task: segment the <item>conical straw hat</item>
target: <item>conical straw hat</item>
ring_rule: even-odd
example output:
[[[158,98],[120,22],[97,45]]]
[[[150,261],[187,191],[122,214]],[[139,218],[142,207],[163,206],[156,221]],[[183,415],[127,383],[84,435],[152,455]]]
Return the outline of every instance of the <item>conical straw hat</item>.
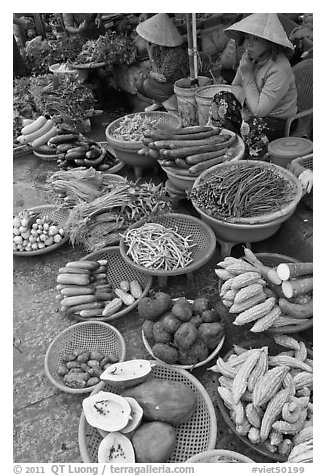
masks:
[[[178,30],[172,21],[166,13],[159,13],[139,24],[136,28],[137,33],[143,38],[148,41],[155,44],[163,46],[173,47],[181,45],[183,43],[183,39]]]
[[[290,41],[276,13],[254,13],[237,22],[224,30],[228,36],[237,40],[244,34],[250,34],[264,39],[289,49],[292,51],[294,47]]]

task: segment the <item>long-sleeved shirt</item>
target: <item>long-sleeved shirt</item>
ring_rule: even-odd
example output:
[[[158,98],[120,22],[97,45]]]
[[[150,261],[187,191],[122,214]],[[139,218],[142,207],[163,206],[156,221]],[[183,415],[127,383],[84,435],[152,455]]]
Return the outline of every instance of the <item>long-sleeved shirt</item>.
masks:
[[[155,46],[153,50],[153,58],[158,68],[158,72],[162,73],[165,77],[168,82],[173,83],[181,78],[188,77],[189,73],[188,56],[186,51],[181,47],[167,47]]]
[[[268,116],[277,118],[286,119],[297,112],[297,93],[294,74],[291,66],[285,55],[279,54],[275,62],[270,58],[262,62],[257,62],[254,67],[253,75],[246,75],[246,79],[243,81],[239,67],[232,84],[244,87],[246,97],[249,93],[253,98],[257,98],[256,105],[250,111],[245,101],[244,108],[244,118],[251,116],[264,117]]]

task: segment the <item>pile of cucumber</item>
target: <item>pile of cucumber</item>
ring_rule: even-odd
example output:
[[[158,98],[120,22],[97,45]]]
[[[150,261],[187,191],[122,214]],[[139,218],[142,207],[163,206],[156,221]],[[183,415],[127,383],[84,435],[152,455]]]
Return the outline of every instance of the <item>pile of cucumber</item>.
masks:
[[[59,134],[53,137],[48,141],[47,146],[55,150],[58,157],[57,163],[60,168],[66,170],[77,167],[91,167],[101,171],[107,171],[118,163],[118,159],[107,150],[102,148],[100,144],[87,138],[80,134],[70,133],[68,134]]]

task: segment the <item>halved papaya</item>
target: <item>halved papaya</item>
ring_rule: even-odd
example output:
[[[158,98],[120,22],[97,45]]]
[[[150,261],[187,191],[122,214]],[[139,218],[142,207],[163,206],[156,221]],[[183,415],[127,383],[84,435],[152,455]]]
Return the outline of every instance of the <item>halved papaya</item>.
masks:
[[[111,432],[106,435],[101,442],[98,449],[98,463],[135,463],[135,456],[133,446],[130,440],[119,432]]]
[[[101,374],[100,378],[115,387],[124,388],[136,385],[144,381],[150,373],[153,364],[150,361],[141,359],[134,359],[129,361],[119,362],[114,364],[110,366]]]
[[[142,408],[134,398],[130,397],[125,397],[129,404],[131,408],[131,418],[126,426],[120,430],[122,434],[126,434],[136,430],[140,424],[142,420],[143,414],[143,410]]]
[[[101,391],[84,399],[82,403],[83,409],[87,422],[92,426],[99,429],[110,432],[119,431],[127,425],[131,416],[131,408],[126,398],[120,396],[110,392]]]

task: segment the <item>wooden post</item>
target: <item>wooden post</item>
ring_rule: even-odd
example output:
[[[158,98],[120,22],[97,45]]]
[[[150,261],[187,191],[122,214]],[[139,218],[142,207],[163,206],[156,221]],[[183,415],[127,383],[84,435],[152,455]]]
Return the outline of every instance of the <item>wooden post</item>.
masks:
[[[189,62],[190,78],[193,79],[195,78],[194,71],[194,61],[193,40],[192,31],[191,18],[191,14],[187,13],[186,16],[187,31],[188,49]]]

